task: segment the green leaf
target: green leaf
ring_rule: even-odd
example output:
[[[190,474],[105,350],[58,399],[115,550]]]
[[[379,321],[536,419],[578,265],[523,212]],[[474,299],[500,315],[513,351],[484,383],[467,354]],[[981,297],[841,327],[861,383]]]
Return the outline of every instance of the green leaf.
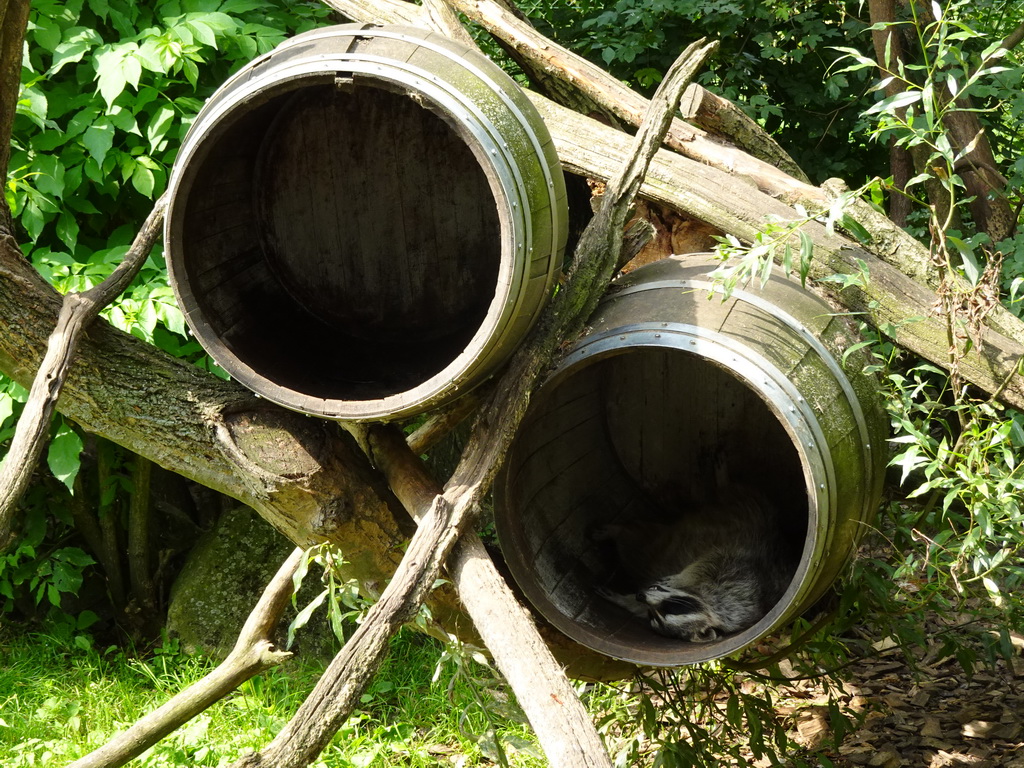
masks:
[[[183,71],[189,83],[195,88],[198,84],[198,67],[196,63],[190,59],[184,59],[182,65]]]
[[[174,109],[170,106],[165,104],[159,107],[150,120],[146,128],[146,137],[149,142],[151,152],[157,152],[159,147],[173,124],[175,113]]]
[[[798,232],[801,244],[800,267],[799,271],[801,284],[805,286],[813,255],[813,242],[808,233],[802,229]]]
[[[67,132],[68,137],[73,137],[81,134],[99,118],[100,114],[100,110],[95,107],[87,107],[78,112],[68,121]]]
[[[216,34],[212,28],[203,21],[197,19],[195,20],[186,20],[185,25],[191,32],[195,41],[207,46],[217,48],[216,39]]]
[[[76,593],[82,582],[82,577],[81,570],[69,563],[55,559],[53,566],[53,587],[58,591],[64,593]]]
[[[74,481],[80,468],[80,456],[83,446],[82,441],[78,434],[63,422],[50,444],[47,455],[47,463],[54,476],[63,483],[73,492]]]
[[[139,84],[142,73],[142,65],[139,59],[134,55],[127,55],[122,61],[122,73],[127,83],[131,84],[137,91]]]
[[[109,0],[88,0],[89,8],[102,20],[106,20],[110,10],[109,7]]]
[[[308,605],[299,612],[288,627],[287,640],[286,647],[290,648],[293,643],[296,630],[300,629],[306,625],[314,612],[324,601],[328,594],[329,590],[325,588],[321,593],[314,598]]]
[[[894,113],[896,110],[907,107],[920,101],[922,97],[922,92],[916,89],[901,92],[891,97],[881,100],[867,110],[862,114],[869,115],[879,113]]]
[[[81,549],[76,547],[65,547],[54,553],[54,557],[80,568],[90,565],[95,564],[95,560],[91,556]]]
[[[151,198],[155,188],[155,177],[153,171],[141,163],[136,163],[131,179],[132,183],[136,190],[145,196]]]
[[[84,56],[96,46],[102,44],[102,38],[96,30],[84,27],[72,27],[64,31],[63,41],[55,49],[51,66],[46,75],[51,78],[61,70],[65,65],[81,61]]]
[[[33,170],[39,174],[35,178],[35,186],[40,192],[59,200],[64,194],[64,166],[56,155],[38,155],[33,164]]]
[[[95,56],[94,65],[96,71],[99,91],[109,109],[115,100],[125,89],[127,84],[131,83],[137,87],[141,73],[142,66],[139,58],[135,55],[138,51],[137,43],[123,43],[116,46],[108,46]]]
[[[159,316],[165,327],[170,331],[187,339],[186,323],[183,314],[176,304],[161,301],[158,305]]]
[[[871,243],[872,237],[868,230],[850,215],[844,213],[840,219],[841,226],[847,230],[857,238],[862,243]]]
[[[32,37],[37,45],[47,51],[53,52],[61,42],[62,32],[61,26],[51,19],[40,17],[36,22],[36,28],[32,31]]]
[[[947,235],[948,241],[954,245],[960,254],[965,276],[972,286],[977,286],[980,280],[982,271],[981,267],[974,253],[974,249],[969,243],[958,237]]]
[[[70,251],[74,251],[78,241],[79,231],[79,226],[76,218],[66,210],[61,213],[57,223],[57,235]]]
[[[114,128],[104,116],[84,131],[82,142],[98,165],[102,166],[105,158],[112,147],[114,138]]]
[[[3,427],[7,420],[13,415],[14,405],[14,400],[9,393],[3,391],[0,395],[0,427]]]
[[[38,205],[35,201],[30,199],[26,202],[20,217],[21,224],[29,235],[30,239],[34,241],[38,239],[46,222],[46,218]]]
[[[845,365],[850,355],[851,355],[860,350],[871,346],[874,342],[870,340],[858,342],[845,350],[842,356],[842,363]]]
[[[138,324],[143,330],[147,341],[152,342],[153,337],[153,333],[158,323],[158,314],[154,302],[150,301],[143,301],[137,314],[136,320]]]
[[[46,95],[40,90],[32,86],[22,88],[16,107],[16,113],[27,117],[41,129],[47,129],[48,101]]]
[[[111,109],[108,113],[112,125],[119,131],[141,137],[142,133],[139,129],[137,121],[134,114],[128,109],[115,105]],[[133,101],[133,107],[135,106]]]
[[[234,31],[239,26],[235,19],[223,12],[208,12],[204,13],[192,13],[187,15],[188,22],[200,22],[213,31],[220,34],[227,34]]]

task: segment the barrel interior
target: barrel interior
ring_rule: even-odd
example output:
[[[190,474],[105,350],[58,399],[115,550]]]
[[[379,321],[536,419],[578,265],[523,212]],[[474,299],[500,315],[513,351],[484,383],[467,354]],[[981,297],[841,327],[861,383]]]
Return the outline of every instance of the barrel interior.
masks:
[[[463,351],[481,325],[497,292],[502,252],[502,221],[489,178],[470,145],[447,119],[420,100],[373,83],[338,85],[331,81],[299,79],[261,93],[218,121],[190,164],[185,182],[187,197],[180,247],[194,310],[191,319],[260,377],[309,398],[347,400],[379,398],[405,391],[443,370]]]
[[[658,514],[677,519],[715,490],[716,476],[760,489],[780,511],[786,551],[784,568],[795,575],[812,530],[804,468],[792,438],[767,402],[735,374],[704,358],[675,348],[633,346],[575,367],[543,390],[515,441],[500,490],[503,497],[495,514],[504,555],[526,596],[556,627],[583,644],[614,657],[638,663],[671,666],[723,655],[741,646],[726,637],[707,644],[690,643],[658,634],[645,622],[598,595],[596,588],[615,582],[620,558],[593,535],[596,528],[611,523],[629,527],[656,507]],[[785,597],[755,626],[767,626],[785,607]]]

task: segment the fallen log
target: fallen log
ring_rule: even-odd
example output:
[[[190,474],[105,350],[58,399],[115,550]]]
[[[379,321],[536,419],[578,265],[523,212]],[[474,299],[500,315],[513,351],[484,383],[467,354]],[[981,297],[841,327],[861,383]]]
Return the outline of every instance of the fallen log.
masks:
[[[93,288],[79,293],[69,293],[64,297],[55,329],[49,336],[46,354],[34,378],[28,399],[0,471],[0,553],[13,542],[15,525],[14,514],[49,436],[51,422],[58,398],[82,336],[101,311],[127,288],[149,255],[160,231],[167,199],[160,198],[122,262],[109,277]]]

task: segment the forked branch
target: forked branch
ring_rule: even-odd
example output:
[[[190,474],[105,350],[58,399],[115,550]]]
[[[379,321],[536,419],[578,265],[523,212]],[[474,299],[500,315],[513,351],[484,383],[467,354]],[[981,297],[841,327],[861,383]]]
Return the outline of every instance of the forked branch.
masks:
[[[292,578],[304,556],[302,548],[296,548],[285,561],[265,589],[260,599],[247,619],[231,652],[219,666],[203,678],[177,694],[160,707],[142,718],[102,747],[70,764],[67,768],[118,768],[136,757],[254,676],[285,661],[292,653],[275,649],[272,637],[292,593]]]

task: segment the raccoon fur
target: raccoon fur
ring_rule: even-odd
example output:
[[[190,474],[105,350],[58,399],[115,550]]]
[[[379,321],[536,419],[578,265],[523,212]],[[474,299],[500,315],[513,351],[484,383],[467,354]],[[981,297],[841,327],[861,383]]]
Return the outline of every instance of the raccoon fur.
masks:
[[[709,642],[754,625],[777,603],[787,588],[795,560],[786,548],[777,511],[766,499],[750,491],[735,489],[721,495],[717,501],[692,508],[669,522],[639,519],[601,526],[592,532],[594,540],[607,543],[616,562],[616,590],[604,585],[596,593],[647,622],[653,630],[665,636],[691,642]],[[636,591],[620,591],[626,584]]]

